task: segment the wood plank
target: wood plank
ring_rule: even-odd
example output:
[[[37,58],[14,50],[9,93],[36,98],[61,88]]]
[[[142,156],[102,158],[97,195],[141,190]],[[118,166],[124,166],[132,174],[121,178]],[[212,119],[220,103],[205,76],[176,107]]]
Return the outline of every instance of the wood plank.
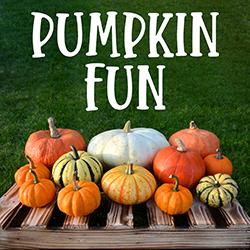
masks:
[[[20,209],[21,209],[22,205],[19,201],[18,194],[19,187],[15,184],[0,198],[0,229],[4,229],[11,221]]]
[[[49,221],[52,215],[53,210],[56,202],[56,198],[54,201],[44,207],[40,208],[31,208],[28,214],[25,218],[21,225],[21,228],[26,229],[38,230],[38,229],[42,228],[46,228]]]
[[[113,202],[111,202],[111,205],[109,213],[107,214],[107,218],[106,229],[126,229],[133,228],[133,217],[132,206],[121,205],[117,203]]]
[[[26,230],[0,230],[0,247],[17,248],[23,249],[26,248],[53,249],[140,249],[144,248],[157,249],[163,248],[174,249],[212,249],[217,248],[221,249],[226,248],[232,248],[239,249],[241,248],[250,249],[250,234],[249,230],[236,229],[228,230],[217,229],[177,230],[142,230],[138,229],[124,230],[89,230],[83,231],[61,230],[50,230],[35,231],[31,232]]]
[[[238,201],[239,200],[234,200],[232,203],[225,207],[220,208],[219,210],[222,215],[226,221],[227,224],[229,228],[235,227],[239,227],[240,228],[245,227],[250,228],[250,219],[249,217],[243,208]]]
[[[158,208],[153,199],[151,199],[146,203],[147,211],[147,216],[149,224],[149,228],[153,230],[166,230],[173,229],[175,228],[173,215],[171,216],[163,212]]]
[[[207,206],[201,202],[199,201],[197,197],[195,197],[193,202],[192,206],[187,213],[187,217],[189,224],[191,228],[215,228],[215,222]]]
[[[80,217],[76,217],[66,216],[64,222],[63,227],[61,228],[66,229],[83,230],[85,230],[89,228],[88,221],[89,223],[89,216],[83,217],[85,216]]]

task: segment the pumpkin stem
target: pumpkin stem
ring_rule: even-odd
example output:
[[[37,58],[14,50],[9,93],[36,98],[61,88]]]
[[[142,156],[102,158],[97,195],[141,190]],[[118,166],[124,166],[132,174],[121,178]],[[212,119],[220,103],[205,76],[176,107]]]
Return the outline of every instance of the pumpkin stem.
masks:
[[[134,173],[133,168],[133,164],[132,163],[128,163],[128,168],[127,166],[126,174],[130,175]]]
[[[195,122],[193,121],[192,120],[189,124],[189,128],[192,129],[197,129],[198,128]]]
[[[54,118],[50,117],[49,116],[48,121],[50,133],[50,137],[53,138],[59,138],[61,136],[57,129],[55,125],[55,121]]]
[[[39,182],[38,177],[36,173],[33,169],[30,169],[29,172],[33,175],[34,179],[34,184],[40,183]]]
[[[216,149],[217,156],[216,154],[215,158],[218,159],[223,159],[222,150],[220,149]]]
[[[128,120],[124,126],[123,130],[127,133],[129,133],[131,129],[131,122],[129,121]]]
[[[170,175],[169,178],[174,178],[175,180],[175,185],[173,189],[173,191],[177,192],[180,190],[178,188],[179,184],[179,180],[177,176],[175,175]]]
[[[78,152],[74,145],[71,145],[70,148],[72,149],[74,156],[75,161],[76,160],[80,159]]]
[[[178,138],[176,138],[175,141],[178,147],[177,148],[178,151],[181,152],[186,152],[186,148],[182,140]]]
[[[73,181],[74,191],[78,191],[80,188],[80,187],[77,183],[77,179],[76,181],[77,177],[77,173],[78,172],[74,171],[73,176]]]
[[[32,159],[27,155],[25,155],[25,157],[29,163],[29,170],[31,170],[35,168],[34,165],[34,163]]]
[[[215,186],[216,187],[220,187],[220,184],[217,180],[214,182]]]

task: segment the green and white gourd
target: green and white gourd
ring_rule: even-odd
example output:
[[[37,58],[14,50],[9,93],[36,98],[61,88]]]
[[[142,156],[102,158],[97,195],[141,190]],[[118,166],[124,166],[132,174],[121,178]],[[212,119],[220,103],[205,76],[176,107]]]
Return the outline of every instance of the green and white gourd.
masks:
[[[75,147],[71,146],[72,151],[61,156],[53,165],[52,174],[54,181],[57,185],[62,187],[72,183],[73,181],[73,175],[75,171],[77,175],[77,180],[81,180],[90,181],[97,183],[101,178],[103,173],[103,169],[102,165],[99,160],[84,151],[77,151]]]

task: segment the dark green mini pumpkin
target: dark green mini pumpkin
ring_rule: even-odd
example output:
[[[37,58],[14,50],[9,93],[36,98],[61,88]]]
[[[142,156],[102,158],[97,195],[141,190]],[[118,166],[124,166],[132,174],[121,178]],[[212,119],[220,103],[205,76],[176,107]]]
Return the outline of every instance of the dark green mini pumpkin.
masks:
[[[236,197],[238,193],[238,186],[236,182],[232,179],[230,175],[226,174],[218,173],[218,174],[207,176],[202,178],[196,188],[196,191],[197,195],[202,202],[207,204],[212,207],[216,207],[214,208],[225,206],[229,204]]]
[[[75,170],[77,174],[77,180],[86,181],[91,181],[97,183],[100,179],[103,173],[103,168],[100,162],[94,157],[84,151],[77,151],[73,144],[71,147],[72,151],[63,155],[54,163],[52,171],[52,175],[55,183],[60,186],[65,186],[72,183],[73,179],[73,174]]]

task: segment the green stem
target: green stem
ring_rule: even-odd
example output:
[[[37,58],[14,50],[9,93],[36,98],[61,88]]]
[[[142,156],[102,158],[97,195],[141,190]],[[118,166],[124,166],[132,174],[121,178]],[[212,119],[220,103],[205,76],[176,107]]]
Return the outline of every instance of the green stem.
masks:
[[[70,148],[72,149],[74,156],[75,161],[76,160],[80,159],[78,152],[74,145],[71,145]]]
[[[73,176],[73,181],[74,191],[78,191],[80,188],[80,187],[77,183],[76,176],[77,178],[77,174],[76,171],[74,171]]]
[[[219,149],[216,150],[217,155],[214,157],[217,159],[223,159],[222,151]]]
[[[170,175],[169,178],[174,178],[176,182],[175,183],[175,187],[174,185],[173,191],[178,192],[179,191],[178,188],[179,184],[179,180],[177,176],[175,175]]]
[[[128,120],[124,126],[123,130],[127,133],[129,133],[131,129],[131,122],[129,121]]]
[[[31,169],[29,170],[32,175],[33,175],[34,179],[34,184],[40,183],[39,182],[38,177],[36,173],[33,169]]]
[[[195,129],[198,128],[195,122],[193,121],[192,120],[189,124],[189,128],[191,129]]]
[[[133,168],[133,164],[130,163],[130,165],[129,163],[126,171],[126,174],[130,175],[134,173]]]
[[[35,168],[33,160],[27,155],[25,155],[25,157],[29,163],[29,170],[31,170]]]
[[[55,121],[54,118],[50,117],[49,116],[48,121],[50,133],[50,137],[53,138],[59,138],[61,136],[57,129],[55,125]]]

